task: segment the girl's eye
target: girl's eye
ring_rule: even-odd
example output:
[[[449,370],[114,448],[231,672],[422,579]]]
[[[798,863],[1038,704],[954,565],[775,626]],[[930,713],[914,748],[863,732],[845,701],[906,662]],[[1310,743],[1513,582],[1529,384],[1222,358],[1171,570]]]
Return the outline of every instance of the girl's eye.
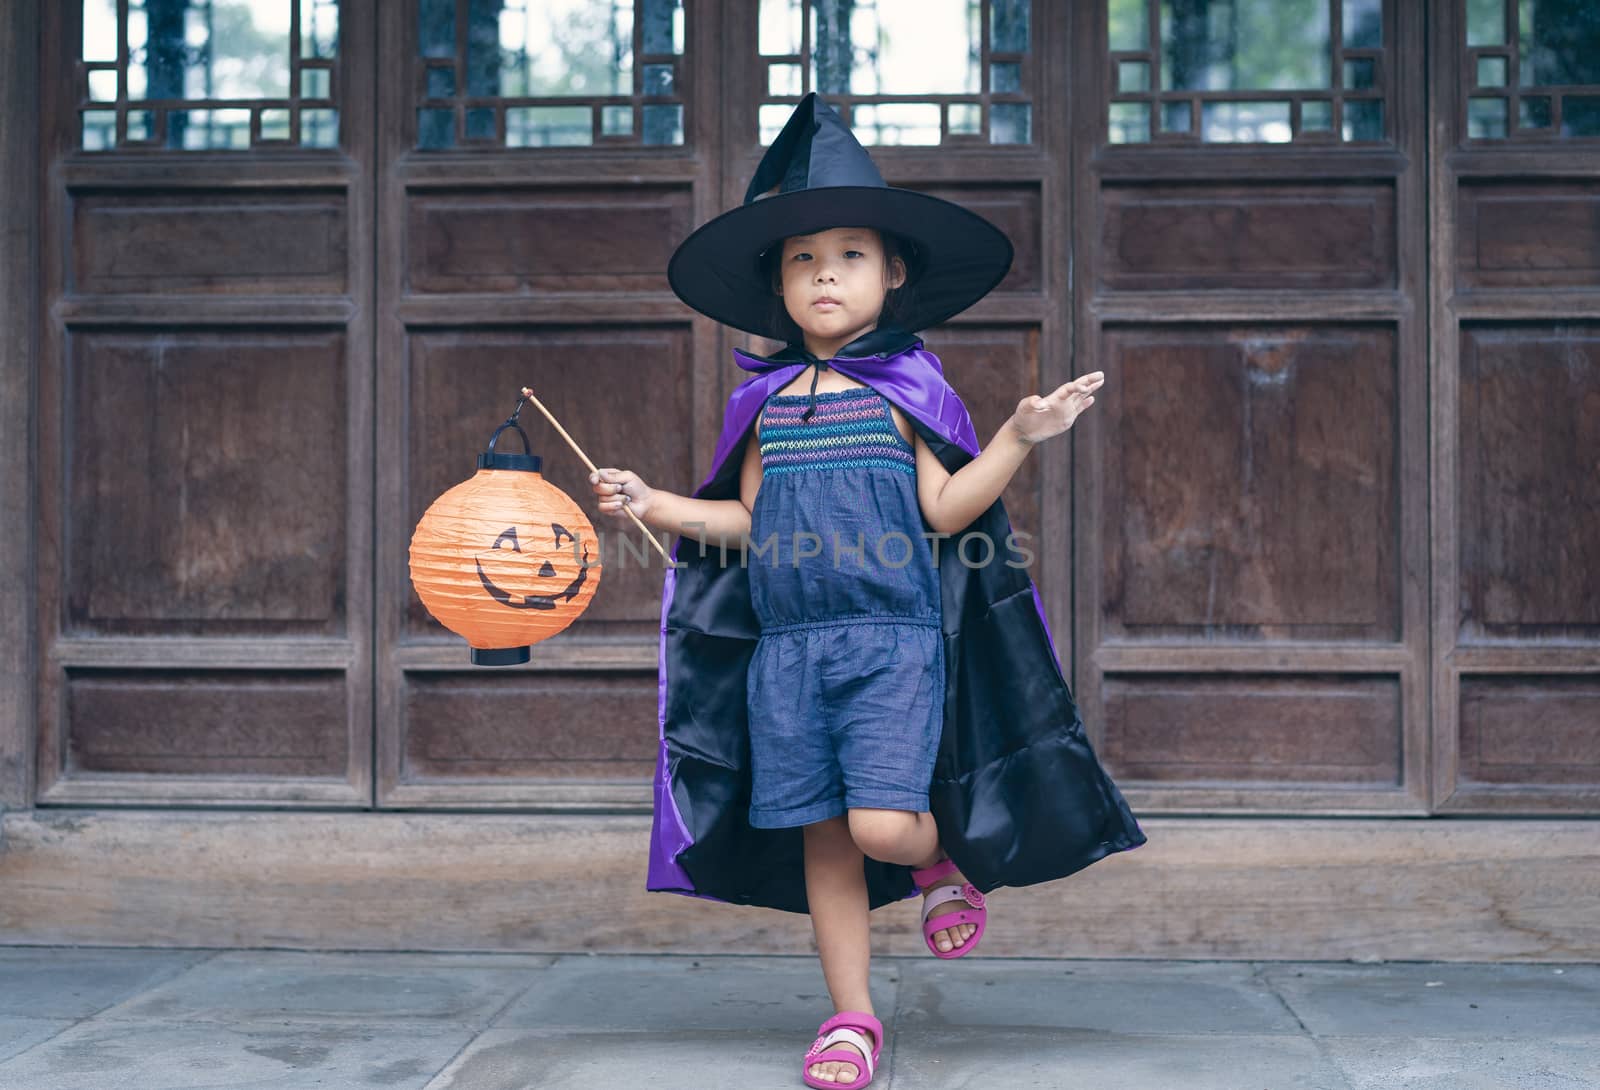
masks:
[[[811,256],[809,253],[802,252],[798,252],[792,256],[792,260],[798,261],[803,260],[809,260]]]
[[[859,251],[849,250],[845,252],[845,256],[850,257],[856,257],[865,256]]]

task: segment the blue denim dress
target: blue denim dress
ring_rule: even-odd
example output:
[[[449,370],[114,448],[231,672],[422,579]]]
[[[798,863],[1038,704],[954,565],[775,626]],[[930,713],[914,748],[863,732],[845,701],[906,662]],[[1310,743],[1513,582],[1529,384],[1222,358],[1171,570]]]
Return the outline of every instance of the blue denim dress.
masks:
[[[859,806],[927,812],[931,778],[943,724],[945,681],[939,578],[917,498],[914,451],[894,425],[888,401],[870,386],[848,390],[769,397],[762,410],[760,437],[763,476],[752,512],[751,542],[746,558],[753,609],[762,627],[747,680],[753,786],[749,820],[757,828],[791,827],[821,821]]]

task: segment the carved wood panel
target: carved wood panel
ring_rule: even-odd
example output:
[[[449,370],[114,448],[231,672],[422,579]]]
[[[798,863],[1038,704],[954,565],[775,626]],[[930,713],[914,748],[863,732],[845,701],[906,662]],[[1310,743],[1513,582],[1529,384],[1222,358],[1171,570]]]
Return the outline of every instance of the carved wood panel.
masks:
[[[124,5],[42,4],[41,205],[42,330],[37,406],[40,497],[37,801],[45,805],[105,802],[367,806],[371,796],[371,319],[373,115],[357,89],[371,82],[375,32],[371,0],[345,0],[337,33],[327,4],[285,5],[286,22],[247,39],[262,65],[222,77],[209,39],[187,51],[168,48],[176,36],[225,30],[160,20]],[[284,108],[250,81],[294,77],[293,108]],[[203,82],[183,75],[211,73],[210,93],[242,104],[195,100]]]

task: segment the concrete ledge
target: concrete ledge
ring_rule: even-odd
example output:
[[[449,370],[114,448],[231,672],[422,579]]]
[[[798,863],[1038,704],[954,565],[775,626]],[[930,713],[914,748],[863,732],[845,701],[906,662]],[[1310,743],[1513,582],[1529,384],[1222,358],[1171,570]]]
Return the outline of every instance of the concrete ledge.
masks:
[[[641,816],[81,810],[31,810],[0,816],[0,943],[531,952],[810,953],[812,937],[808,917],[644,891],[649,819]],[[996,892],[982,953],[989,956],[1484,961],[1600,961],[1600,821],[1525,819],[1146,818],[1149,843],[1053,884]],[[914,902],[874,912],[874,951],[922,956]]]

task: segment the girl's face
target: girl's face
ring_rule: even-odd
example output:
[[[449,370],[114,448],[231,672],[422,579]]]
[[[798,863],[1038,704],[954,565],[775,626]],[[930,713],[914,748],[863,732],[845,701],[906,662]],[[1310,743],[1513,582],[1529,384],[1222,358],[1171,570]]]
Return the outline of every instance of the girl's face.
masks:
[[[804,334],[808,348],[822,359],[877,325],[887,292],[905,283],[906,273],[903,261],[896,256],[886,268],[882,238],[873,228],[843,227],[783,240],[779,291],[788,313]]]

